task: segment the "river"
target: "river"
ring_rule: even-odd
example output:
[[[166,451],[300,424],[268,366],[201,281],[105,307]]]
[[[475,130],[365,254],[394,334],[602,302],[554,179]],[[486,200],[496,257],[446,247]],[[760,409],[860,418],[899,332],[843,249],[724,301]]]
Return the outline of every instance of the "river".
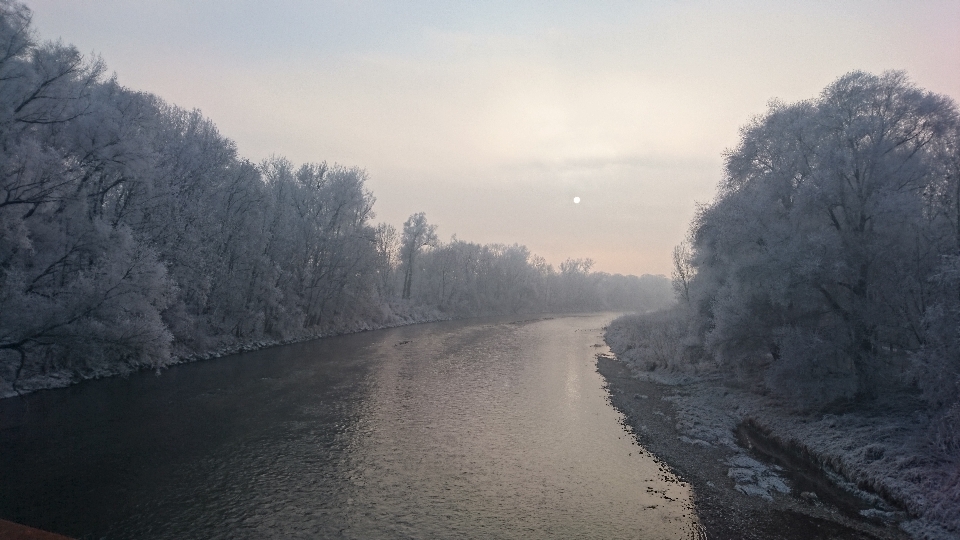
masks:
[[[324,339],[173,367],[157,375],[150,373],[96,381],[0,401],[0,518],[80,538],[196,539],[219,538],[697,538],[699,534],[689,487],[667,472],[625,430],[596,370],[595,353],[605,351],[600,331],[613,314],[521,320],[495,319],[427,324]]]

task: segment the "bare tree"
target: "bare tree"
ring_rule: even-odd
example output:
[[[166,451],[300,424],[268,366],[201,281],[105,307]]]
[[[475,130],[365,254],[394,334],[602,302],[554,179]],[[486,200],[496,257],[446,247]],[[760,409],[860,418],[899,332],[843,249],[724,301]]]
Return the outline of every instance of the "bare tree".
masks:
[[[410,298],[416,259],[422,248],[437,244],[436,225],[428,224],[424,213],[420,212],[410,216],[403,226],[403,234],[401,244],[401,255],[404,266],[404,280],[402,294],[402,298],[406,299]]]
[[[686,303],[690,302],[689,284],[694,274],[695,269],[691,262],[691,255],[688,242],[682,242],[673,248],[673,255],[672,285],[674,292],[678,299]]]

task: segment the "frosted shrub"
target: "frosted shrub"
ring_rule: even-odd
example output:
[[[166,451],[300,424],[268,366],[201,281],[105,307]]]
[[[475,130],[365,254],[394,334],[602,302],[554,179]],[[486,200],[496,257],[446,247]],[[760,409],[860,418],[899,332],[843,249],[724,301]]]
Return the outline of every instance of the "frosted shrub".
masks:
[[[922,348],[910,356],[913,374],[924,399],[933,409],[945,409],[957,404],[960,397],[960,306],[957,299],[960,280],[960,258],[953,256],[944,257],[939,271],[932,281],[940,293],[938,302],[926,310],[923,320],[923,333],[926,339]]]
[[[944,412],[933,424],[931,435],[931,442],[936,452],[943,458],[957,461],[960,465],[960,403],[955,403],[952,407]]]
[[[768,387],[779,395],[804,408],[813,408],[854,397],[857,390],[857,379],[850,357],[831,340],[796,329],[789,329],[779,341],[779,357],[772,361],[766,373],[765,382]]]
[[[697,348],[687,341],[686,315],[679,306],[669,309],[643,314],[623,316],[610,323],[605,336],[613,351],[620,357],[632,363],[640,370],[651,371],[659,369],[682,370],[686,371],[701,368],[695,363],[700,357],[697,353]]]

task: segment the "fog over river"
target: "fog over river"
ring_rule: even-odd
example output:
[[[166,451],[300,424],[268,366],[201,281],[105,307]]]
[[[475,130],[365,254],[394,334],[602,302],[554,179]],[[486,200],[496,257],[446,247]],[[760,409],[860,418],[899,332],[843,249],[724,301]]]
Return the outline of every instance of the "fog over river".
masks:
[[[0,517],[80,538],[658,538],[692,538],[698,534],[688,486],[666,473],[621,425],[622,417],[610,404],[593,356],[603,351],[601,329],[614,315],[592,315],[530,320],[491,319],[419,325],[272,348],[123,378],[107,379],[0,401]]]

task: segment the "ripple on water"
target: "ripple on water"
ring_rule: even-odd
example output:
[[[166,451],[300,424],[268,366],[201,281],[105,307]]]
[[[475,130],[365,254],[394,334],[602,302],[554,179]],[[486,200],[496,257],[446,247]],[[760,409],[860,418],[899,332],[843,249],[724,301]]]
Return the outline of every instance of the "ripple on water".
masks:
[[[171,369],[161,378],[102,381],[92,394],[80,392],[68,404],[74,413],[59,415],[57,422],[81,422],[80,436],[89,438],[79,451],[64,453],[44,444],[44,456],[25,457],[29,445],[56,428],[49,415],[38,414],[23,429],[34,434],[3,438],[1,450],[21,456],[1,465],[39,470],[12,475],[22,489],[23,505],[11,503],[17,485],[1,488],[0,514],[70,534],[127,538],[308,538],[338,536],[349,538],[688,538],[697,536],[688,487],[666,472],[624,431],[620,415],[611,407],[593,361],[600,329],[609,316],[553,318],[519,324],[448,323],[396,329],[273,349]],[[77,475],[76,471],[91,460],[108,465],[102,475]],[[62,468],[42,473],[42,464],[62,463]],[[100,493],[85,502],[80,493]]]

